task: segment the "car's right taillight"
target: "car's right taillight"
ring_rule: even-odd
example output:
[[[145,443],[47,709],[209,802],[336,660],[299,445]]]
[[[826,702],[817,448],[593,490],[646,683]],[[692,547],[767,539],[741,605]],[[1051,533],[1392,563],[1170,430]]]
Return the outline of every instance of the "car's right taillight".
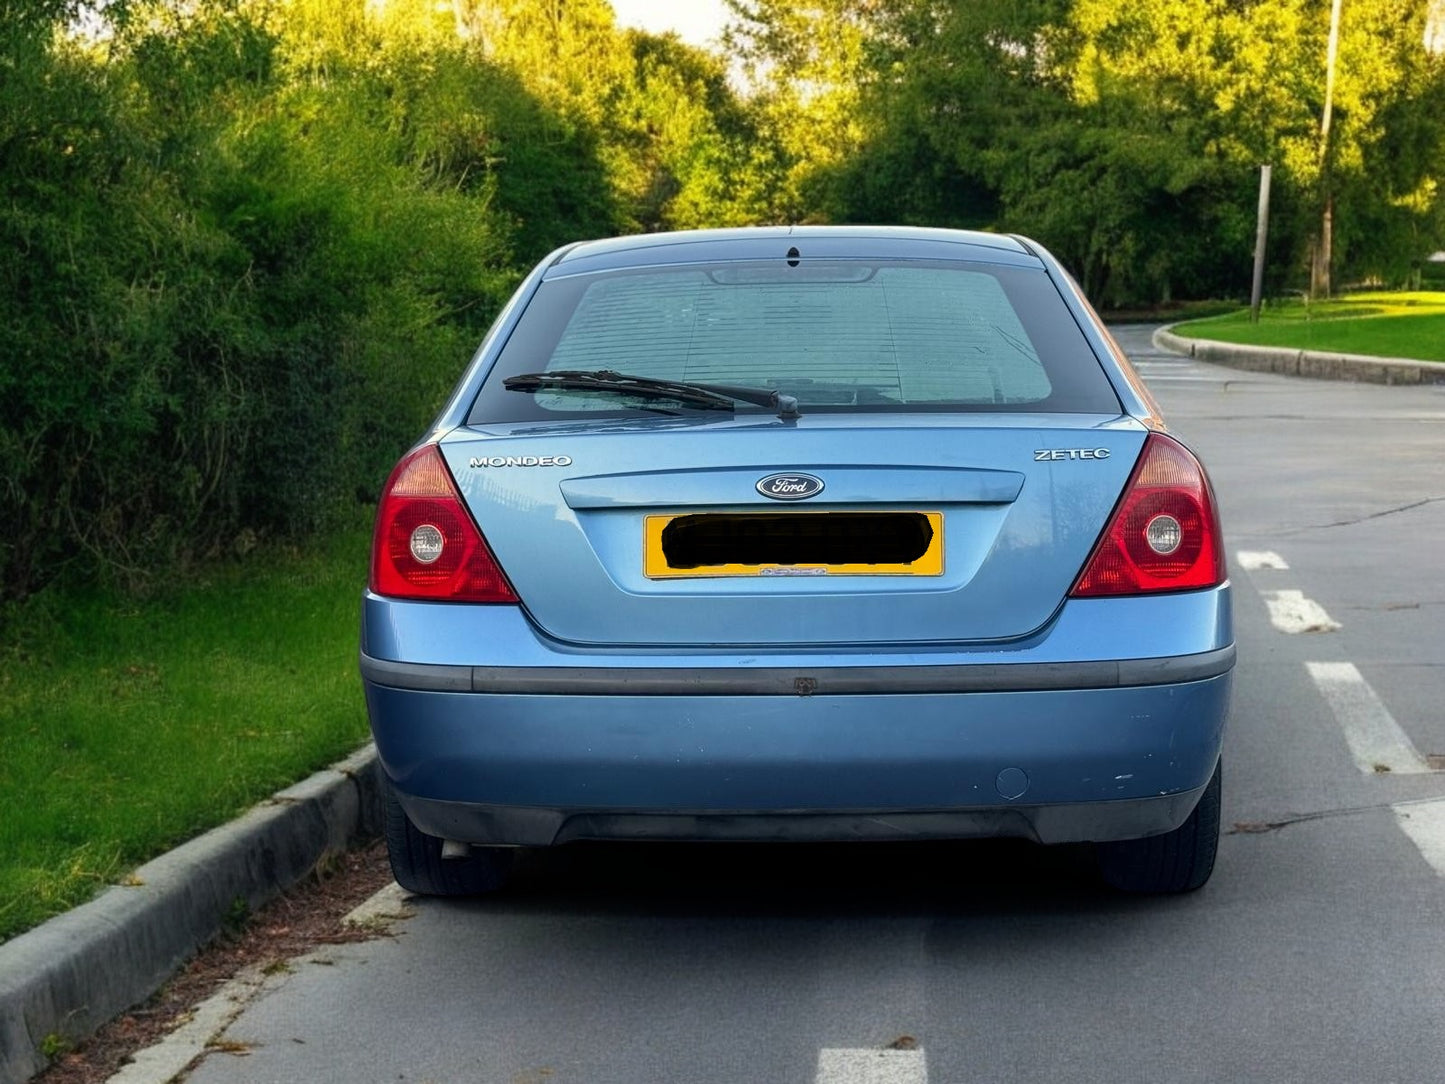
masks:
[[[1071,592],[1071,597],[1094,597],[1211,588],[1224,582],[1226,574],[1223,544],[1217,508],[1208,478],[1198,460],[1181,444],[1160,432],[1150,433],[1120,501]]]
[[[404,457],[391,474],[379,502],[373,542],[370,587],[374,593],[394,598],[516,604],[519,600],[460,497],[437,445],[426,444]]]

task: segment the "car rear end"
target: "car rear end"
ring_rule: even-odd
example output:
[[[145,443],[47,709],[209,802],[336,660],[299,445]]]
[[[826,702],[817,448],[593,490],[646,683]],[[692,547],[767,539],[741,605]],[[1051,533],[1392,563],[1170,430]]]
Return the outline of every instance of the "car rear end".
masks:
[[[393,797],[399,847],[475,863],[486,848],[549,845],[576,839],[875,839],[1015,835],[1044,842],[1176,839],[1216,780],[1234,656],[1229,594],[1213,497],[1201,466],[1160,425],[1145,395],[1059,267],[1037,247],[1016,239],[950,232],[812,229],[668,235],[579,246],[548,258],[502,314],[430,436],[399,464],[383,494],[363,621],[362,666],[372,724]],[[582,372],[768,393],[725,410],[651,393],[546,385],[520,378]],[[1143,887],[1196,887],[1177,876],[1140,882]],[[412,878],[422,890],[444,891],[451,880]]]

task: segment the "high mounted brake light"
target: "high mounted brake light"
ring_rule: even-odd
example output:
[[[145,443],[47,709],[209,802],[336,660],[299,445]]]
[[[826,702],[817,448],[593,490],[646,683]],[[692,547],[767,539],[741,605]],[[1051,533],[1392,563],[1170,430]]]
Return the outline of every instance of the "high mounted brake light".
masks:
[[[495,603],[518,603],[517,597],[459,495],[444,460],[435,444],[427,444],[404,457],[393,471],[379,501],[372,551],[370,587],[374,593],[394,598]]]
[[[1226,575],[1223,544],[1217,508],[1208,478],[1198,460],[1178,442],[1163,433],[1150,433],[1121,499],[1071,592],[1071,597],[1095,597],[1210,588],[1222,584]]]

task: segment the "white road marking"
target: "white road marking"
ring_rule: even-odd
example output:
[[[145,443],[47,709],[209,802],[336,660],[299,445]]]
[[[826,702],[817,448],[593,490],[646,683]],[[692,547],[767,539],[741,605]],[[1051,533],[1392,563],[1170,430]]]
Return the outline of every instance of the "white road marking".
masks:
[[[253,966],[241,970],[215,993],[191,1010],[185,1023],[150,1047],[136,1052],[125,1066],[107,1080],[105,1084],[169,1084],[180,1076],[189,1064],[206,1052],[260,993],[285,981],[288,969],[284,968],[267,973],[263,967]],[[388,933],[393,922],[415,915],[412,896],[393,882],[380,890],[344,917],[343,924],[364,927]]]
[[[1169,375],[1149,372],[1141,373],[1145,380],[1146,384],[1175,383],[1187,382],[1198,383],[1212,383],[1219,384],[1228,381],[1219,377],[1200,375]]]
[[[388,929],[395,921],[413,917],[417,911],[412,903],[413,896],[392,881],[343,917],[342,925],[378,929]]]
[[[225,1031],[264,987],[275,980],[259,967],[250,967],[239,972],[208,999],[191,1010],[188,1020],[180,1027],[150,1047],[136,1052],[125,1066],[107,1080],[106,1084],[167,1084],[183,1073],[187,1066],[208,1049],[208,1045]]]
[[[1380,699],[1352,663],[1307,662],[1306,667],[1341,725],[1355,761],[1362,772],[1373,774],[1381,773],[1406,774],[1429,772],[1430,768]]]
[[[1445,877],[1445,798],[1427,801],[1398,804],[1392,807],[1400,826],[1416,845],[1426,860],[1440,876]]]
[[[822,1048],[819,1052],[815,1084],[927,1084],[927,1072],[925,1052],[921,1049],[903,1050],[862,1048]]]
[[[1246,571],[1252,571],[1264,569],[1277,570],[1288,570],[1289,566],[1280,555],[1272,551],[1252,551],[1242,550],[1236,552],[1236,559],[1240,567]]]
[[[1280,631],[1293,634],[1312,632],[1330,632],[1340,629],[1341,625],[1332,619],[1319,604],[1303,596],[1302,592],[1295,590],[1260,591],[1269,610],[1271,622]]]

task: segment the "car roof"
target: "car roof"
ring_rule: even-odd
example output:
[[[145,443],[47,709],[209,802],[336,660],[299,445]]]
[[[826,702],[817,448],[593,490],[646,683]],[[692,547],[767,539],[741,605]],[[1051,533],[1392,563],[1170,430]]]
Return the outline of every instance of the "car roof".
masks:
[[[643,234],[584,242],[565,249],[553,259],[546,278],[617,268],[734,260],[780,259],[795,255],[804,258],[856,259],[867,258],[969,260],[1037,267],[1043,265],[1026,241],[1014,236],[972,231],[900,226],[771,226]]]

